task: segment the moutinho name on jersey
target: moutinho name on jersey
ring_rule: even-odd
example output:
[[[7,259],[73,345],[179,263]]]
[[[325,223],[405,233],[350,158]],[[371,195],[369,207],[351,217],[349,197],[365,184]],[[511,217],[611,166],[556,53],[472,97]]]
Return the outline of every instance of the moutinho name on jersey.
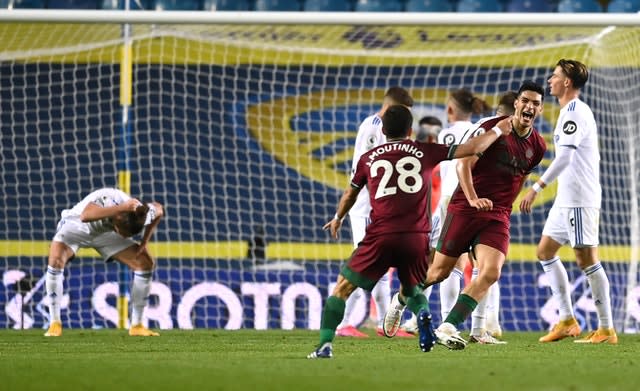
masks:
[[[378,147],[369,155],[369,160],[366,164],[370,167],[373,163],[373,160],[387,152],[398,151],[398,150],[406,152],[413,155],[419,159],[423,157],[424,153],[413,144],[401,143],[389,143]]]

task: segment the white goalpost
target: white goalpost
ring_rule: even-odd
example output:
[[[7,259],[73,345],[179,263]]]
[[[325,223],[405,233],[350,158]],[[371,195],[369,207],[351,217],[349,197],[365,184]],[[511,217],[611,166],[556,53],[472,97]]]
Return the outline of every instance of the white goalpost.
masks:
[[[0,255],[3,277],[0,296],[1,328],[44,328],[48,322],[42,281],[48,248],[60,213],[97,187],[129,185],[132,195],[162,202],[168,210],[150,248],[157,260],[149,310],[145,313],[152,328],[319,328],[321,308],[341,266],[352,250],[348,228],[343,228],[341,241],[334,243],[320,227],[334,214],[339,195],[347,184],[356,130],[361,120],[378,110],[385,90],[394,84],[407,88],[415,99],[414,118],[432,114],[444,119],[444,104],[450,90],[465,87],[494,105],[502,93],[515,89],[527,78],[543,84],[560,58],[578,59],[590,67],[590,79],[581,96],[592,108],[599,126],[603,196],[599,254],[611,281],[615,327],[633,333],[640,322],[639,248],[640,136],[636,129],[640,119],[640,16],[636,14],[485,14],[343,13],[0,10],[0,111],[2,174],[0,221]],[[535,247],[554,196],[555,185],[544,190],[532,216],[513,211],[511,247],[501,281],[501,320],[504,330],[541,332],[554,322],[558,314],[541,267],[535,261]],[[85,250],[66,267],[62,319],[66,328],[122,327],[123,313],[118,314],[120,270]],[[587,283],[567,248],[560,253],[569,271],[577,314],[584,328],[593,328],[597,320]],[[538,126],[550,149],[534,179],[543,172],[553,157],[552,131],[559,111],[555,98],[547,96]],[[355,316],[359,322],[367,317],[368,303],[363,300]],[[430,303],[436,318],[439,303]]]

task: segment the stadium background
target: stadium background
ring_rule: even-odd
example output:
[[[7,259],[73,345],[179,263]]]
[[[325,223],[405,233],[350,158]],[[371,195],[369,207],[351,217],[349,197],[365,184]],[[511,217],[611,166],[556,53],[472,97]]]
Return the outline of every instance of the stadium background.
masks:
[[[555,61],[565,52],[545,53],[550,63],[531,67],[528,59],[516,56],[501,58],[483,55],[446,59],[402,58],[402,66],[393,66],[397,58],[334,57],[293,52],[284,55],[266,45],[267,49],[227,48],[223,59],[216,44],[190,44],[188,39],[165,37],[162,41],[178,48],[178,58],[167,58],[153,39],[138,41],[134,71],[132,194],[164,203],[168,212],[154,239],[158,262],[149,316],[153,327],[318,328],[320,305],[351,246],[346,227],[340,245],[333,244],[320,228],[332,214],[348,175],[349,159],[331,159],[338,154],[349,156],[359,121],[378,109],[385,88],[396,84],[410,89],[420,107],[441,110],[447,93],[454,88],[468,87],[491,100],[507,89],[516,89],[524,78],[544,83]],[[3,283],[0,287],[0,328],[17,327],[16,281],[31,279],[27,310],[30,328],[45,325],[42,282],[48,242],[53,235],[60,210],[78,202],[91,189],[116,185],[120,142],[119,73],[110,47],[70,56],[51,56],[4,62],[0,65],[3,205],[0,209],[0,237],[2,241]],[[518,255],[505,265],[501,283],[511,288],[502,297],[503,326],[509,330],[540,330],[546,327],[548,288],[540,284],[541,269],[533,261],[533,248],[543,224],[543,211],[550,207],[548,194],[533,218],[516,214],[512,221],[513,246]],[[101,262],[89,251],[65,268],[69,305],[62,315],[69,327],[112,327],[119,269]],[[277,31],[264,28],[239,40],[262,39],[274,44],[290,36],[289,45],[298,50],[312,42],[323,47],[404,50],[411,44],[406,35],[421,35],[420,30],[405,28],[345,28],[341,33],[311,34],[308,29],[284,28]],[[615,311],[623,308],[626,280],[625,249],[630,244],[619,189],[625,189],[625,165],[617,177],[602,177],[604,192],[602,225],[620,228],[602,239],[604,261],[616,263],[620,272],[611,277]],[[540,30],[523,33],[506,29],[507,35],[475,29],[469,36],[445,29],[428,31],[422,44],[429,48],[449,46],[464,51],[476,45],[517,47],[567,41],[591,34],[594,30],[577,28],[559,34]],[[568,263],[575,296],[586,299],[577,305],[580,321],[595,326],[595,317],[586,296],[588,289],[578,270]],[[616,129],[599,120],[604,161],[617,160]],[[247,242],[259,231],[267,244],[265,261],[247,259]],[[558,110],[552,97],[539,127],[548,140]],[[596,78],[611,78],[620,70],[595,60]],[[211,57],[190,56],[195,47],[200,52],[212,51]],[[28,50],[30,44],[11,42],[4,45]],[[223,34],[215,28],[207,32],[209,38]]]

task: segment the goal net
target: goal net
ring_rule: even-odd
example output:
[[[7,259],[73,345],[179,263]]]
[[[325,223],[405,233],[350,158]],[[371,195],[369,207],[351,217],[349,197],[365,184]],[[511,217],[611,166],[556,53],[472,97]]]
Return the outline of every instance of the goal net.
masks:
[[[122,30],[120,23],[88,23],[116,13],[84,12],[86,23],[64,22],[54,10],[42,15],[56,15],[49,23],[15,21],[0,24],[0,111],[2,174],[0,221],[0,253],[4,281],[0,289],[0,328],[42,328],[48,323],[43,281],[48,249],[61,210],[70,207],[96,188],[118,186],[118,173],[127,150],[130,168],[132,195],[165,204],[166,214],[150,246],[157,262],[147,318],[150,326],[164,328],[319,328],[322,304],[352,248],[348,223],[335,243],[320,227],[334,215],[337,202],[348,181],[356,131],[361,120],[379,109],[385,89],[396,85],[406,87],[415,99],[414,118],[433,114],[445,120],[445,101],[450,90],[465,87],[494,105],[500,94],[517,88],[525,78],[544,84],[559,58],[577,59],[589,65],[591,76],[581,97],[591,105],[599,125],[603,195],[600,234],[600,256],[611,281],[614,320],[618,329],[634,330],[640,319],[640,288],[638,284],[638,207],[640,94],[640,30],[603,21],[590,26],[569,26],[540,23],[521,26],[438,24],[424,15],[425,23],[407,23],[413,15],[388,17],[353,13],[346,24],[269,24],[269,15],[251,13],[254,23],[242,24],[224,13],[210,14],[203,24],[193,24],[198,13],[137,13],[149,17],[149,23],[131,24],[132,102],[126,121],[132,131],[123,131],[123,110],[121,98]],[[511,247],[501,280],[501,323],[505,330],[545,330],[558,316],[542,268],[535,261],[535,247],[555,193],[555,184],[543,191],[532,216],[513,211]],[[117,323],[116,301],[121,274],[117,265],[104,262],[94,251],[82,251],[66,268],[62,315],[65,328],[113,328]],[[582,326],[593,329],[597,321],[589,287],[569,248],[560,253],[569,271],[576,311]],[[555,97],[547,97],[537,127],[548,142],[549,151],[534,179],[547,167],[553,156],[552,132],[559,110]],[[357,323],[367,318],[370,305],[363,299],[353,317]],[[439,314],[436,288],[431,301],[435,318]],[[12,18],[9,11],[1,11],[0,19]]]

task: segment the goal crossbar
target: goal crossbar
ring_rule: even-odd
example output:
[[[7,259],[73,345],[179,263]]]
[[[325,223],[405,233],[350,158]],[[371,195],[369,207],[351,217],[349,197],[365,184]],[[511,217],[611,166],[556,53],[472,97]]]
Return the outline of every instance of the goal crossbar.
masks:
[[[556,13],[483,13],[481,17],[476,13],[358,13],[356,19],[354,12],[269,12],[247,11],[240,12],[226,11],[207,12],[199,11],[136,11],[102,10],[97,11],[81,10],[21,10],[0,10],[0,22],[13,22],[20,23],[31,22],[54,23],[88,23],[92,22],[122,24],[127,23],[190,24],[232,24],[330,25],[466,25],[485,26],[489,25],[518,26],[552,25],[575,26],[640,26],[640,14],[618,13],[603,14],[599,13],[582,13],[578,14]]]

